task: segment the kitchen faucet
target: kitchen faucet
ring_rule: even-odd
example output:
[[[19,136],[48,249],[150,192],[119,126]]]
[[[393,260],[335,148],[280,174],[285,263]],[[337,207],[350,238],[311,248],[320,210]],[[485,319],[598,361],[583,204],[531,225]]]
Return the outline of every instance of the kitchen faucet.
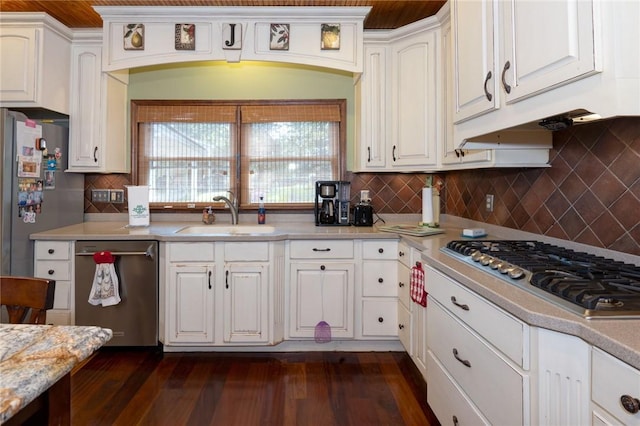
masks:
[[[232,225],[238,224],[238,214],[237,199],[231,191],[228,191],[233,201],[231,199],[224,196],[217,196],[213,197],[213,201],[224,201],[229,208],[231,213],[232,219]]]

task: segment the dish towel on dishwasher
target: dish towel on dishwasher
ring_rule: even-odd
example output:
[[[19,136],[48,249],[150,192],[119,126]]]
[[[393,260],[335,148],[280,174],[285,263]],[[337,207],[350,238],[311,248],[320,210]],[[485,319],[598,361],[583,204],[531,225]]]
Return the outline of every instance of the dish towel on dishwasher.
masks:
[[[118,304],[121,300],[119,293],[119,284],[114,265],[115,261],[115,257],[108,251],[94,253],[93,257],[96,264],[96,269],[92,286],[88,302],[93,305],[112,306]]]
[[[427,292],[425,291],[424,280],[424,271],[420,262],[416,262],[416,265],[411,269],[410,291],[411,299],[416,303],[422,306],[426,307],[427,303]]]

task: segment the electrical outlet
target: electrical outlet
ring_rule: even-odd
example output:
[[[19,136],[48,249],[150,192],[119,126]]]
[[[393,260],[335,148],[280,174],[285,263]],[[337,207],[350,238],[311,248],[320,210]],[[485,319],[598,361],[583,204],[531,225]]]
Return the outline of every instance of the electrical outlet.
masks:
[[[492,194],[487,194],[485,199],[485,203],[486,211],[489,212],[493,212],[494,208],[494,195]]]
[[[91,193],[92,195],[92,202],[96,202],[107,203],[109,202],[109,190],[107,189],[93,189]]]
[[[110,202],[115,204],[124,202],[124,190],[120,189],[113,189],[111,190],[110,191]]]

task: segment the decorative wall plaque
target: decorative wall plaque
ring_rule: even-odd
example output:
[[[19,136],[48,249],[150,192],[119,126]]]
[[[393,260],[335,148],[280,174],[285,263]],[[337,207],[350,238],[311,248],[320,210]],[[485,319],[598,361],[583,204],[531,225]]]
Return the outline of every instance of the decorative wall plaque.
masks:
[[[340,24],[321,24],[321,50],[340,50]]]
[[[195,50],[195,32],[196,28],[195,24],[175,24],[175,50]]]
[[[242,24],[222,24],[222,48],[228,50],[238,50],[242,48]]]
[[[289,40],[290,28],[289,24],[270,24],[270,50],[289,50]]]
[[[144,50],[144,24],[128,24],[124,26],[124,36],[123,34],[124,48],[126,50]]]

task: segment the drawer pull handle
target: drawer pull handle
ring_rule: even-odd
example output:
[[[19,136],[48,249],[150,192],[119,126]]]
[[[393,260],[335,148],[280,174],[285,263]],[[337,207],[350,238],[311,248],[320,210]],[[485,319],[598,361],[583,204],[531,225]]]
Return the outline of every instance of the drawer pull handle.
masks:
[[[382,323],[384,321],[383,317],[379,317],[378,320],[379,323]]]
[[[384,253],[384,249],[383,248],[379,248],[378,251],[380,254]]]
[[[48,269],[48,273],[49,275],[53,275],[55,274],[55,270],[51,269],[49,271]]]
[[[459,422],[457,416],[454,415],[452,418],[454,426],[458,426]]]
[[[328,248],[321,249],[317,248],[313,248],[312,250],[315,252],[328,252],[332,249]]]
[[[48,254],[54,254],[55,252],[55,250],[51,248],[49,249],[48,250]]]
[[[379,278],[378,281],[379,283],[383,283],[384,279],[383,281],[383,278]]]
[[[503,86],[508,95],[511,91],[511,87],[506,81],[506,73],[510,68],[510,63],[511,62],[507,61],[504,66],[501,77]]]
[[[225,288],[228,289],[229,287],[229,270],[226,270],[225,273]]]
[[[456,296],[451,296],[451,302],[456,306],[466,311],[469,311],[470,309],[468,305],[458,303],[455,297]]]
[[[470,362],[467,360],[461,359],[458,354],[458,350],[455,348],[453,348],[453,354],[456,359],[461,363],[467,367],[470,368],[471,366]]]
[[[399,287],[403,287],[406,285],[402,282],[399,282]]]
[[[211,289],[212,289],[211,279],[212,273],[212,271],[209,271],[208,274],[208,288]]]
[[[491,102],[492,100],[492,94],[488,92],[487,85],[489,81],[492,77],[492,73],[490,70],[486,76],[484,83],[484,89],[485,95],[488,101]]]
[[[631,396],[627,395],[621,395],[620,400],[621,404],[626,411],[631,414],[637,414],[640,410],[640,400]]]

